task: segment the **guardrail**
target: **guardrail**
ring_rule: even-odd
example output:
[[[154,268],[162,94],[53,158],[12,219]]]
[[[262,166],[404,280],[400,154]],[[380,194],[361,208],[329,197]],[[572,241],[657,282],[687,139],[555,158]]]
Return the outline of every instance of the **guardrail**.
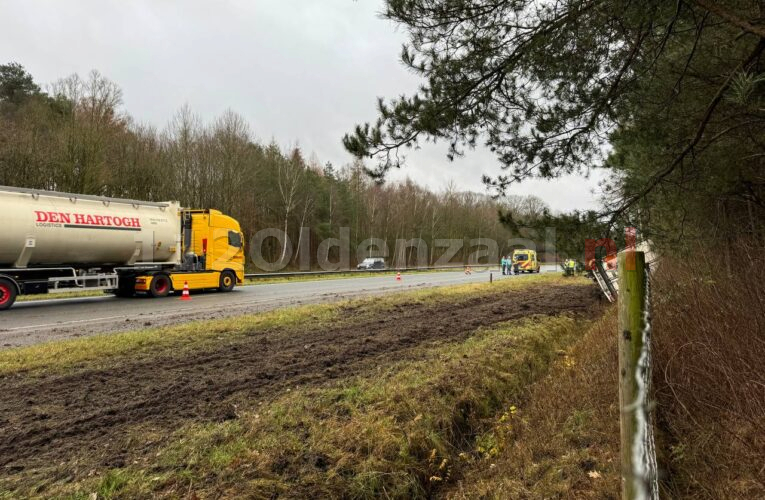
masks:
[[[622,478],[622,498],[629,500],[659,499],[658,480],[654,432],[651,418],[650,387],[653,367],[651,353],[651,290],[650,269],[644,252],[628,250],[619,253],[617,266],[618,280],[618,305],[619,387]]]
[[[612,303],[616,300],[618,293],[617,273],[613,270],[608,270],[606,266],[602,260],[596,260],[594,265],[593,274],[597,283],[598,283],[607,299]]]
[[[278,277],[322,275],[368,273],[370,274],[392,272],[413,272],[422,271],[445,270],[464,269],[467,267],[474,269],[498,269],[498,266],[485,264],[486,265],[461,265],[449,266],[402,268],[370,269],[358,269],[323,271],[303,271],[289,272],[267,273],[246,273],[244,278],[263,278]]]

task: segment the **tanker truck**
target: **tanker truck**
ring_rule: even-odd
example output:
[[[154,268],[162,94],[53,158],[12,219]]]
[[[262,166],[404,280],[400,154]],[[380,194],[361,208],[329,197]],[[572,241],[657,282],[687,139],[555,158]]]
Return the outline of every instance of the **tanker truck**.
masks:
[[[230,291],[244,280],[244,239],[238,222],[215,209],[183,209],[178,202],[152,202],[0,186],[0,310],[10,309],[18,295],[56,293],[89,290],[99,290],[125,297],[137,295],[163,297],[186,286],[191,290],[209,290]]]

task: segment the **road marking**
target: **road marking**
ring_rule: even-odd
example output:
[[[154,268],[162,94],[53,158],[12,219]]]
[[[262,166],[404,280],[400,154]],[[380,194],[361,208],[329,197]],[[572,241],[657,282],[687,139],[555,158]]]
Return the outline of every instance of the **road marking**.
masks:
[[[286,305],[319,299],[333,295],[338,299],[362,295],[369,295],[411,288],[420,288],[435,287],[457,283],[473,283],[480,282],[489,277],[482,274],[465,275],[448,273],[448,275],[410,275],[402,282],[378,283],[388,277],[359,278],[366,283],[360,283],[359,279],[312,281],[313,284],[320,283],[324,285],[303,295],[296,295],[294,288],[300,290],[302,283],[298,282],[273,285],[286,288],[272,290],[270,297],[265,287],[240,287],[241,299],[231,303],[222,304],[218,301],[210,303],[218,294],[198,295],[195,298],[203,303],[167,310],[168,301],[154,302],[152,309],[129,314],[89,318],[0,329],[0,332],[19,332],[71,327],[78,324],[101,323],[124,319],[141,320],[159,316],[163,319],[176,318],[190,312],[198,313],[226,309],[240,309],[255,306],[264,306],[274,303],[282,303]],[[25,302],[20,309],[34,310],[35,307],[62,305],[69,301],[88,302],[110,301],[116,297],[104,297],[66,298]],[[496,278],[512,278],[497,274]],[[171,322],[155,326],[170,326]],[[195,317],[191,320],[198,320],[202,318]],[[249,297],[250,292],[256,296]]]
[[[128,316],[113,316],[111,317],[94,318],[88,319],[76,320],[72,320],[65,322],[52,323],[19,327],[9,328],[1,330],[4,332],[9,332],[22,330],[31,329],[65,326],[75,324],[85,323],[97,321],[105,321],[124,318]]]

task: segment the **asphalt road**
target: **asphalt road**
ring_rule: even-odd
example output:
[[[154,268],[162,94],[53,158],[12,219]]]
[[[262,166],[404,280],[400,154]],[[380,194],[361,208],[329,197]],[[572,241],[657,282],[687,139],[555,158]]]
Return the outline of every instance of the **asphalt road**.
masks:
[[[264,311],[284,306],[324,302],[360,296],[388,293],[407,289],[436,287],[489,281],[489,271],[481,270],[469,275],[459,272],[436,272],[404,274],[400,282],[390,275],[375,277],[286,282],[238,287],[231,293],[192,293],[192,301],[180,301],[178,295],[161,299],[143,298],[119,298],[109,295],[96,297],[43,300],[17,303],[9,310],[0,312],[0,350],[50,341],[104,333],[125,331],[143,328]],[[503,276],[494,270],[493,279],[521,279],[529,275]],[[554,265],[542,267],[542,272],[557,271]]]

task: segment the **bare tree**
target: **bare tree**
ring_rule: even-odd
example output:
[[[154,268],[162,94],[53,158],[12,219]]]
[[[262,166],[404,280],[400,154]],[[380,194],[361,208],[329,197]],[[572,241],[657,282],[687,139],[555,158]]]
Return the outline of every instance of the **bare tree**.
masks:
[[[305,166],[299,149],[295,147],[289,160],[285,159],[278,162],[277,175],[278,182],[277,183],[283,207],[283,224],[285,236],[288,233],[289,223],[289,219],[298,201],[297,195],[305,172]],[[285,237],[280,259],[282,262],[286,258],[287,242]]]

